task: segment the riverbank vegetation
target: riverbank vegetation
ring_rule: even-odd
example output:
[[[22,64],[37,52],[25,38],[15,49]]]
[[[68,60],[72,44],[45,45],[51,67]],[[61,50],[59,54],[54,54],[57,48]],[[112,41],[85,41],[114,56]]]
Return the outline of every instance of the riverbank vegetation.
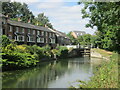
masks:
[[[2,54],[1,52],[2,58],[2,69],[4,70],[11,69],[9,70],[16,69],[20,69],[29,67],[34,66],[38,65],[36,64],[42,61],[49,60],[53,60],[55,55],[57,59],[58,58],[67,58],[68,54],[68,50],[69,51],[66,47],[61,46],[57,46],[56,49],[51,49],[50,46],[46,45],[48,46],[40,47],[36,45],[31,46],[25,45],[17,45],[17,43],[13,42],[15,41],[9,40],[7,36],[3,35],[2,38]]]
[[[80,88],[118,88],[118,54],[114,53],[110,59],[110,61],[106,63],[102,63],[98,68],[97,66],[95,73],[93,77],[91,77],[91,80],[86,83],[80,85]]]
[[[94,69],[94,76],[91,77],[89,81],[85,82],[85,81],[78,80],[78,82],[81,84],[77,85],[80,87],[79,88],[83,89],[90,88],[88,89],[93,88],[119,88],[118,77],[118,73],[119,75],[118,70],[118,60],[120,56],[119,54],[115,53],[114,52],[110,58],[110,60],[106,62],[102,62],[99,66],[96,67],[96,69]],[[102,50],[103,49],[98,49],[98,53],[100,52],[105,53],[105,56],[108,57],[110,52]],[[78,89],[72,86],[70,88],[71,90]]]

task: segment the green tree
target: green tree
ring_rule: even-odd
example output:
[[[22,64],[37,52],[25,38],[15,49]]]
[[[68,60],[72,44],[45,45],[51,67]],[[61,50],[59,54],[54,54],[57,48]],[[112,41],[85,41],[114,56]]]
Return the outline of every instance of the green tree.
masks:
[[[37,19],[36,17],[37,23],[39,26],[45,26],[43,27],[48,26],[49,28],[53,28],[52,25],[49,20],[48,17],[45,16],[44,13],[40,13],[39,15],[38,13]]]
[[[11,42],[7,36],[6,35],[2,35],[2,47],[5,47],[11,43]]]
[[[119,3],[120,5],[120,1],[118,2],[94,2],[84,3],[84,8],[82,10],[83,18],[90,18],[89,23],[85,26],[88,27],[94,28],[92,27],[97,26],[97,30],[98,30],[100,34],[99,37],[100,37],[99,40],[100,38],[99,42],[101,46],[100,47],[100,48],[109,49],[107,50],[112,50],[120,51],[120,50],[118,50],[118,47],[120,47],[120,25],[119,27],[120,22],[119,17],[120,7]]]
[[[30,20],[31,20],[30,24],[31,22],[33,25],[34,17],[33,13],[29,10],[28,5],[24,3],[22,4],[19,2],[3,2],[2,5],[2,12],[4,15],[8,15],[10,19],[11,17],[12,20],[16,20],[17,21],[19,17],[21,20],[21,21],[27,23],[29,19]]]

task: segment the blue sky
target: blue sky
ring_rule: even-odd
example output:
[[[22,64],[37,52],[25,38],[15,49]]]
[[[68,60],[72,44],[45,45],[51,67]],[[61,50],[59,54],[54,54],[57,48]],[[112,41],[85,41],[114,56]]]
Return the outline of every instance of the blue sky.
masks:
[[[68,32],[77,30],[78,31],[86,31],[84,32],[92,34],[94,33],[96,29],[86,28],[85,27],[85,23],[86,25],[89,21],[89,19],[82,19],[81,9],[83,8],[83,5],[79,5],[76,3],[80,0],[12,0],[10,1],[15,1],[23,3],[24,2],[28,4],[29,8],[33,13],[36,17],[39,13],[45,13],[45,14],[49,19],[55,29],[63,32],[68,33]]]

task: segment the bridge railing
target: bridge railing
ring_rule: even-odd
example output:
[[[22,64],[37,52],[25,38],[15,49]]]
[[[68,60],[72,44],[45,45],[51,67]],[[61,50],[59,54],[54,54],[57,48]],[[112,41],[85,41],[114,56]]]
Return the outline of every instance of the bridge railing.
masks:
[[[65,46],[69,49],[70,48],[78,49],[77,48],[81,49],[85,49],[86,47],[86,49],[90,48],[88,49],[92,48],[90,46],[78,45],[67,45]]]

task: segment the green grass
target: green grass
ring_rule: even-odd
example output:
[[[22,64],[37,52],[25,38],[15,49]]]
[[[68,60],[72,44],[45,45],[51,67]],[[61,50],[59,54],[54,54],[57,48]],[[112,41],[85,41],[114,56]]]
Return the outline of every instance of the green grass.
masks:
[[[101,49],[91,49],[99,53],[103,56],[105,57],[109,57],[112,56],[112,52]]]
[[[118,88],[118,54],[114,53],[111,57],[110,59],[112,59],[108,62],[104,63],[99,67],[97,67],[98,71],[96,71],[94,76],[90,78],[92,79],[89,81],[88,82],[88,83],[80,85],[81,88]]]

